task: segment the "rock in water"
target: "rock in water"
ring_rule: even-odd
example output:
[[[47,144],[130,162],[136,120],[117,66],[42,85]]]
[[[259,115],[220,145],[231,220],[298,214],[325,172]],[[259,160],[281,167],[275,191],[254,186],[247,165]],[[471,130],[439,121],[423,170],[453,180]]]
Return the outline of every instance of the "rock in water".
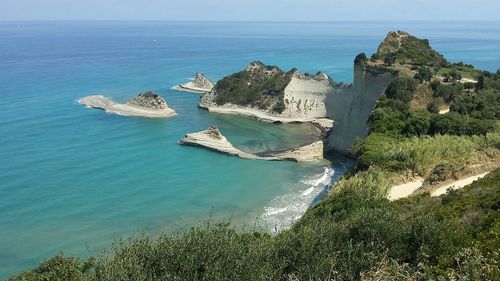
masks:
[[[79,100],[80,103],[89,107],[101,109],[107,112],[113,113],[125,116],[132,116],[154,118],[159,118],[170,117],[176,115],[175,111],[167,106],[166,101],[158,95],[152,92],[147,92],[138,95],[125,104],[116,103],[111,100],[110,99],[100,95],[87,96]]]
[[[156,94],[150,91],[147,91],[149,92],[139,94],[128,102],[127,104],[131,105],[144,107],[154,109],[166,109],[167,107],[166,101],[163,98]]]
[[[214,84],[202,74],[200,73],[196,73],[195,78],[193,81],[178,85],[178,86],[174,87],[174,89],[190,92],[201,93],[207,93],[213,90]]]
[[[245,152],[233,146],[221,133],[217,127],[209,127],[208,129],[198,132],[187,134],[183,139],[179,141],[180,144],[201,147],[217,152],[246,159],[255,159],[272,161],[283,160],[298,162],[308,162],[318,160],[323,158],[323,141],[316,141],[310,144],[302,146],[274,152],[267,152],[260,155]]]
[[[193,85],[197,88],[205,89],[209,91],[214,87],[214,83],[213,83],[209,80],[202,74],[200,73],[196,73],[196,76],[194,82],[193,80]]]

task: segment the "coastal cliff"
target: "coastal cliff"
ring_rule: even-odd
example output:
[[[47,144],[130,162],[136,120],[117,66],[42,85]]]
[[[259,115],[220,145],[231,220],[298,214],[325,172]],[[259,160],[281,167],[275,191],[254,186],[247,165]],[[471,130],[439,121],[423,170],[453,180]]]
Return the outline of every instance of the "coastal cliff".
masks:
[[[104,111],[120,115],[140,117],[159,118],[170,117],[176,115],[176,112],[172,109],[168,107],[166,102],[162,97],[150,91],[138,95],[125,104],[116,103],[109,99],[101,95],[88,96],[79,100],[79,103],[89,107],[104,110]]]
[[[331,133],[328,137],[328,143],[325,149],[347,154],[349,148],[357,137],[365,137],[368,132],[368,119],[378,100],[389,83],[398,76],[396,71],[391,71],[383,67],[370,66],[363,60],[354,62],[354,79],[352,84],[336,83],[328,76],[320,71],[314,75],[300,73],[295,68],[286,73],[277,67],[265,65],[260,62],[252,62],[245,70],[224,78],[216,84],[213,90],[202,97],[199,106],[213,112],[245,116],[266,122],[312,122],[318,119],[327,118],[335,122]]]
[[[328,138],[326,149],[341,153],[347,153],[350,147],[354,142],[356,138],[366,137],[368,133],[368,120],[378,100],[383,93],[386,87],[397,77],[397,73],[369,66],[364,61],[357,61],[354,65],[354,79],[351,85],[340,84],[335,87],[331,94],[327,95],[326,103],[327,117],[334,120],[332,131]]]
[[[275,66],[269,66],[257,61],[248,65],[245,70],[226,77],[219,81],[211,92],[204,95],[200,101],[199,106],[212,112],[231,114],[254,118],[267,122],[305,122],[326,117],[325,99],[327,95],[333,88],[333,81],[325,73],[317,73],[316,75],[302,74],[295,69],[285,72]]]

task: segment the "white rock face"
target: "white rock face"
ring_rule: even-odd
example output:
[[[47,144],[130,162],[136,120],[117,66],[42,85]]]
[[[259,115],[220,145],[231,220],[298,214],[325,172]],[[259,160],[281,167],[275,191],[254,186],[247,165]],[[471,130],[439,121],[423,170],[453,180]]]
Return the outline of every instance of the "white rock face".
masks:
[[[280,114],[284,117],[295,118],[310,118],[310,119],[326,117],[327,113],[325,103],[326,98],[333,90],[332,82],[326,74],[320,73],[314,76],[307,76],[295,73],[290,82],[285,89],[284,101],[285,103],[285,110]]]
[[[305,75],[295,71],[291,80],[285,88],[284,93],[285,110],[281,113],[276,113],[270,108],[266,110],[248,106],[242,106],[228,103],[221,105],[217,105],[215,101],[216,97],[215,91],[206,94],[200,99],[199,107],[206,109],[211,112],[236,115],[252,118],[265,122],[280,122],[284,123],[297,122],[309,122],[321,118],[325,118],[327,114],[325,103],[327,95],[333,92],[333,82],[327,75],[321,72],[315,75]],[[262,65],[254,62],[248,66],[246,70],[251,72],[257,69],[261,69]],[[267,75],[272,75],[275,69],[269,67]]]
[[[308,162],[321,159],[323,158],[323,142],[319,140],[308,145],[277,152],[271,152],[261,156],[244,152],[234,147],[220,132],[217,127],[209,127],[208,129],[203,131],[188,134],[178,143],[185,145],[197,146],[229,155],[247,159],[253,159],[273,161],[282,160],[286,160],[298,162]]]
[[[80,103],[89,107],[100,109],[104,110],[104,111],[120,115],[153,118],[161,118],[170,117],[176,115],[176,112],[172,109],[168,107],[164,99],[154,93],[147,93],[138,95],[125,104],[119,104],[101,95],[86,96],[78,101]]]
[[[328,138],[327,150],[333,150],[342,153],[347,153],[350,147],[354,142],[356,138],[363,138],[367,136],[368,132],[368,120],[379,98],[385,89],[397,76],[389,72],[368,69],[361,65],[355,65],[354,70],[354,79],[352,85],[340,85],[336,86],[332,94],[328,95],[326,101],[327,116],[335,122],[333,126],[332,131]]]
[[[202,93],[207,93],[213,90],[214,85],[215,84],[208,79],[201,73],[196,73],[195,79],[193,81],[178,85],[178,86],[174,87],[175,89],[189,92]]]

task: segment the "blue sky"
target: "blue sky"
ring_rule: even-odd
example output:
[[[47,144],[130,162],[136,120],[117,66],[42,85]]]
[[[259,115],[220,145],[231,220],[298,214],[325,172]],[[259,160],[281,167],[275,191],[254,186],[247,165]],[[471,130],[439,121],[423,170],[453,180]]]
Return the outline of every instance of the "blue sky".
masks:
[[[250,21],[325,21],[348,20],[358,21],[371,20],[500,20],[500,0],[495,0],[0,0],[0,20],[169,20],[173,21],[186,20]]]

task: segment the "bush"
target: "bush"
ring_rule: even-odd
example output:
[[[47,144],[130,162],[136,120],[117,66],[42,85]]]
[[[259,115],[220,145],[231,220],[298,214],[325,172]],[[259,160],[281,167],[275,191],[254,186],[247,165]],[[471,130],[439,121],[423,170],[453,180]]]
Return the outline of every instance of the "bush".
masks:
[[[458,176],[458,172],[463,168],[453,163],[443,163],[435,166],[431,173],[429,175],[425,180],[425,182],[432,185],[438,182],[444,181],[448,179],[457,178]]]
[[[405,127],[404,126],[403,133],[409,136],[422,136],[428,133],[428,132],[430,125],[430,115],[424,112],[425,113],[420,113],[412,114],[408,120]]]
[[[400,100],[407,103],[412,99],[413,93],[417,87],[418,83],[416,79],[409,77],[399,77],[392,81],[385,90],[385,94],[388,98],[393,99]]]
[[[354,62],[355,64],[359,64],[366,65],[367,61],[367,57],[365,53],[362,53],[358,54],[355,58]]]
[[[463,93],[464,89],[462,84],[457,82],[450,85],[443,84],[436,80],[431,83],[431,89],[432,87],[434,97],[441,97],[445,100],[444,101],[449,103],[450,102],[454,100],[455,98]]]
[[[414,78],[420,81],[420,83],[430,81],[433,76],[433,74],[430,68],[426,66],[423,66],[418,68],[418,72],[415,74]]]

